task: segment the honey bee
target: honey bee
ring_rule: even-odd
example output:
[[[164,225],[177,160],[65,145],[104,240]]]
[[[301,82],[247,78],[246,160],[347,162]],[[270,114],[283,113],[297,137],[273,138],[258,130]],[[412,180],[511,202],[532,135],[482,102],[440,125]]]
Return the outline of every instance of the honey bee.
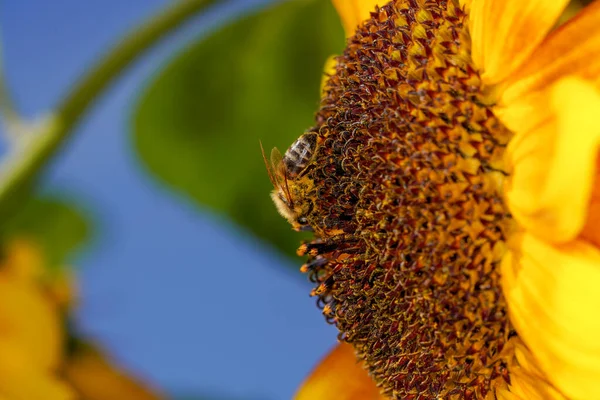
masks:
[[[283,157],[277,148],[273,148],[270,158],[270,163],[268,162],[261,144],[262,155],[271,181],[274,187],[271,197],[278,211],[292,226],[295,230],[300,231],[313,229],[308,225],[307,215],[313,207],[310,195],[313,186],[311,180],[304,174],[315,153],[317,145],[317,134],[313,132],[307,132],[302,135],[288,148]]]

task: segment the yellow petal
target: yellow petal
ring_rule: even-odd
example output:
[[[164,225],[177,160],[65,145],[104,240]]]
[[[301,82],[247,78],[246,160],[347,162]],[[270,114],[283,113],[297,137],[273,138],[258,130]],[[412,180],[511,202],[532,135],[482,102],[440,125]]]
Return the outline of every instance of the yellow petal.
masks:
[[[40,249],[35,244],[30,241],[22,239],[14,239],[3,245],[3,251],[5,256],[2,262],[2,268],[4,273],[9,274],[19,281],[23,281],[32,282],[42,277],[44,272],[43,257]]]
[[[549,35],[530,56],[525,64],[506,81],[506,87],[500,100],[504,104],[508,104],[532,92],[541,90],[552,83],[567,75],[573,75],[599,83],[600,73],[600,1],[595,1],[583,10],[574,18]],[[520,40],[522,37],[514,36]]]
[[[575,0],[577,1],[570,1],[563,13],[560,17],[557,22],[557,27],[562,25],[566,23],[576,16],[584,7],[583,1]]]
[[[46,371],[42,369],[28,358],[29,354],[16,344],[0,339],[0,388],[0,396],[6,396],[6,400],[32,400],[36,399],[51,400],[75,400],[76,396],[72,389],[53,375],[51,371]]]
[[[542,41],[561,15],[570,0],[473,0],[471,5],[470,24],[472,43],[472,54],[475,64],[483,70],[482,79],[484,83],[488,85],[498,83],[511,74],[520,67]]]
[[[600,156],[596,163],[596,175],[594,181],[588,212],[588,216],[580,236],[583,239],[600,248]]]
[[[65,367],[65,375],[74,388],[87,400],[127,399],[130,400],[157,400],[163,398],[154,392],[149,388],[136,381],[107,361],[102,354],[91,346],[86,346],[77,351],[68,361]]]
[[[509,361],[508,367],[510,379],[510,383],[507,388],[496,390],[496,400],[567,400],[564,396],[554,389],[544,376],[537,366],[537,362],[529,350],[523,343],[519,337],[515,336],[510,339],[506,347],[511,347],[503,351],[512,352],[513,356]]]
[[[56,305],[63,310],[67,310],[75,304],[78,298],[78,294],[76,278],[72,272],[73,268],[65,268],[54,273],[51,280],[47,284],[46,290],[49,296]]]
[[[370,17],[370,12],[375,11],[375,5],[384,5],[389,1],[359,0],[332,0],[333,3],[342,21],[347,38],[348,37],[352,36],[359,25]]]
[[[34,246],[24,241],[14,241],[5,246],[5,257],[0,268],[0,394],[11,400],[29,400],[33,399],[64,400],[74,399],[75,395],[69,387],[53,375],[61,360],[62,352],[63,332],[59,313],[52,300],[45,292],[40,282],[43,271],[42,258]]]
[[[59,362],[62,355],[62,328],[58,311],[51,302],[44,294],[41,288],[33,283],[19,281],[9,274],[2,270],[0,274],[0,340],[10,341],[11,346],[16,346],[23,351],[23,356],[33,364],[37,365],[41,369],[47,369],[55,367]],[[4,351],[1,347],[0,354]]]
[[[505,194],[508,206],[516,221],[529,231],[550,242],[565,242],[577,236],[585,224],[596,172],[596,160],[600,138],[600,94],[590,85],[578,79],[570,78],[559,82],[542,97],[547,103],[541,102],[534,107],[543,110],[544,118],[536,117],[534,109],[530,117],[542,124],[528,132],[518,132],[507,147],[506,164],[511,176],[506,182]],[[509,123],[517,125],[516,120]]]
[[[330,56],[326,61],[324,67],[323,73],[321,81],[320,91],[323,96],[326,89],[327,82],[330,76],[334,74],[337,63],[336,58],[338,56]]]
[[[509,244],[510,249],[502,264],[503,290],[507,300],[510,318],[520,337],[530,350],[544,376],[563,394],[572,399],[600,399],[600,320],[597,316],[600,309],[600,250],[582,241],[574,241],[564,245],[552,246],[528,233],[514,237]]]
[[[348,344],[343,343],[335,347],[332,352],[325,357],[311,374],[309,378],[305,381],[296,395],[295,400],[382,400],[386,397],[380,396],[373,380],[368,376],[366,372],[357,361],[353,348]]]

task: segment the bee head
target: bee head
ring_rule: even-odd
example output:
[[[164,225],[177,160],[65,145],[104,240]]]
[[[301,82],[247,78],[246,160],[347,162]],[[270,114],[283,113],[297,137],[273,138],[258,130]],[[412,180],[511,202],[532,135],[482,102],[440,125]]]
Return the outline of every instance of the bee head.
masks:
[[[311,231],[312,229],[308,223],[306,216],[309,211],[308,203],[304,202],[293,202],[286,192],[280,188],[275,188],[271,193],[271,197],[280,215],[286,219],[292,226],[295,231]]]

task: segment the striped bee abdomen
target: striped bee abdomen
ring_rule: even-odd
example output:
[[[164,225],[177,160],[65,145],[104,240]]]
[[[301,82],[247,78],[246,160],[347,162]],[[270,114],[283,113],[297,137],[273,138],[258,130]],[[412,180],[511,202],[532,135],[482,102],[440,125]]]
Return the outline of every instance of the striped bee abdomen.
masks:
[[[288,177],[294,177],[306,168],[313,156],[317,141],[317,133],[313,132],[306,132],[297,139],[287,150],[284,155],[283,160],[287,173]]]

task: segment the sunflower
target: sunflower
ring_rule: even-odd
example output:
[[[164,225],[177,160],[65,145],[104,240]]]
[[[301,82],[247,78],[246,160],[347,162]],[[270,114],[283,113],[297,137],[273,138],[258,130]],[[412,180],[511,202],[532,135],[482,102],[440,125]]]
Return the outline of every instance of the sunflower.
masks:
[[[302,268],[318,286],[313,291],[328,321],[337,326],[342,343],[323,360],[297,394],[297,399],[427,399],[432,398],[565,399],[600,399],[600,289],[600,196],[598,147],[600,140],[600,1],[593,2],[563,25],[556,25],[568,4],[568,0],[426,0],[396,0],[386,4],[371,0],[334,0],[347,34],[347,46],[329,70],[314,128],[319,144],[303,178],[313,186],[307,220],[317,238],[299,249],[310,258]]]

